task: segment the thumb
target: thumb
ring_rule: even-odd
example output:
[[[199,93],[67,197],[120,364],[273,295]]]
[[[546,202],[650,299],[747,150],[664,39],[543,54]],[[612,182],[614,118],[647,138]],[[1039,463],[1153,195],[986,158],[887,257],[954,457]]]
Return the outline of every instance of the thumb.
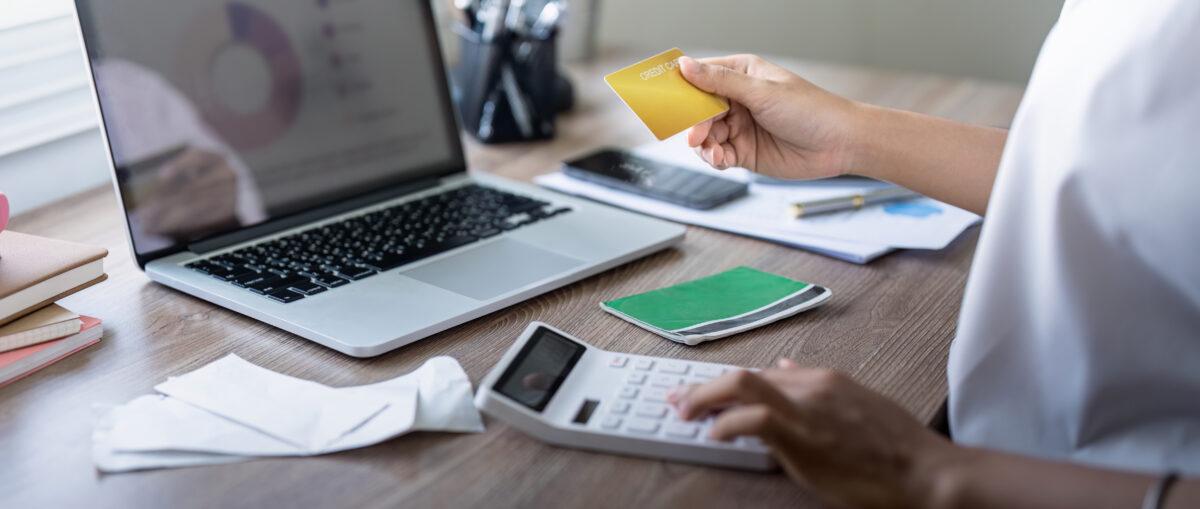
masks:
[[[728,98],[746,105],[751,94],[758,86],[757,80],[742,72],[725,66],[704,63],[683,55],[679,60],[681,72],[685,79],[702,90]]]

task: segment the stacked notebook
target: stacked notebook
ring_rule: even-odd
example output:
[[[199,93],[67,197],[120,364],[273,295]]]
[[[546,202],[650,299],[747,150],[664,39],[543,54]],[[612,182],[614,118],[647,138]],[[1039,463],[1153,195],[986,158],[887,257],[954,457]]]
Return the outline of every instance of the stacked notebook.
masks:
[[[103,258],[107,255],[106,249],[3,230],[0,234],[0,387],[98,342],[102,332],[99,319],[79,315],[56,304],[58,300],[104,280]]]

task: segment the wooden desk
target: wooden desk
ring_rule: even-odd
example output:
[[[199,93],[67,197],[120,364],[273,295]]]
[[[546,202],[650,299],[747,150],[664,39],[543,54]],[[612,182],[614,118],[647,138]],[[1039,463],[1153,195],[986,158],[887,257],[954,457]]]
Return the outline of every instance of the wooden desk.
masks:
[[[599,347],[641,354],[766,367],[779,357],[842,370],[896,400],[922,418],[929,419],[945,395],[944,365],[977,235],[975,228],[942,252],[898,252],[864,267],[747,238],[692,227],[680,246],[482,318],[373,359],[357,360],[151,282],[131,262],[111,188],[103,187],[16,218],[11,229],[106,246],[109,281],[63,301],[71,309],[105,319],[105,335],[101,344],[0,390],[0,507],[313,507],[396,506],[412,507],[733,506],[749,503],[756,507],[813,505],[811,497],[781,474],[755,474],[563,449],[544,445],[493,420],[484,434],[417,433],[364,449],[314,458],[261,460],[241,464],[102,476],[92,468],[90,451],[93,403],[125,403],[170,376],[190,371],[231,352],[269,369],[335,386],[357,385],[396,377],[435,355],[453,355],[477,382],[530,320],[542,319],[584,336]],[[751,332],[695,348],[671,343],[600,312],[597,302],[708,274],[741,264],[824,284],[835,290],[835,298],[824,308]],[[552,142],[492,147],[468,146],[473,166],[522,180],[555,169],[560,160],[602,145],[632,146],[652,139],[600,80],[601,75],[638,57],[620,53],[571,71],[582,99],[575,112],[562,118],[560,135]],[[1008,125],[1022,91],[1009,85],[798,62],[793,67],[817,84],[857,99],[991,125]]]

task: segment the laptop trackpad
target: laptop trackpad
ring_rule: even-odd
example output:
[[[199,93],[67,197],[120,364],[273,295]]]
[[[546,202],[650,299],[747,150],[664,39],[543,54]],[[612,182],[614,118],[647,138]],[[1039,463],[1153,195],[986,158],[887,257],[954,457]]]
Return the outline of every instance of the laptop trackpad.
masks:
[[[580,265],[583,261],[555,253],[509,238],[504,238],[422,266],[402,273],[409,277],[478,300],[488,300],[535,282],[548,278]]]

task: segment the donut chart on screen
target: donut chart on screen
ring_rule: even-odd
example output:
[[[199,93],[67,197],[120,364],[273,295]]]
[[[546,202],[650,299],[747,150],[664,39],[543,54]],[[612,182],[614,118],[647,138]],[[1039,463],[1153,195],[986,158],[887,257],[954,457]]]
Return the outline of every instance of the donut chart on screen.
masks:
[[[190,67],[184,70],[190,94],[204,120],[230,145],[241,150],[251,150],[268,145],[283,135],[296,119],[302,102],[303,82],[301,63],[286,32],[268,14],[257,8],[241,2],[230,2],[221,9],[212,9],[197,19],[184,39],[180,61]],[[248,49],[255,53],[267,79],[260,92],[265,98],[251,110],[234,107],[227,91],[223,93],[218,87],[216,67],[221,59],[231,51]]]

